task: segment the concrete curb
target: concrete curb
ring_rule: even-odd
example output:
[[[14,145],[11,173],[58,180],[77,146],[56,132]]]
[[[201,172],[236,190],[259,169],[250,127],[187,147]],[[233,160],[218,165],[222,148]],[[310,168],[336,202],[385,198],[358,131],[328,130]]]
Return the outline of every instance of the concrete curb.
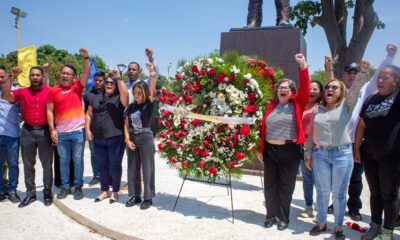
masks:
[[[91,229],[97,233],[109,238],[113,239],[122,240],[140,240],[142,239],[132,236],[128,235],[124,233],[109,228],[97,223],[73,210],[66,205],[60,201],[55,197],[54,196],[53,203],[62,213],[63,213],[78,223],[90,229]]]

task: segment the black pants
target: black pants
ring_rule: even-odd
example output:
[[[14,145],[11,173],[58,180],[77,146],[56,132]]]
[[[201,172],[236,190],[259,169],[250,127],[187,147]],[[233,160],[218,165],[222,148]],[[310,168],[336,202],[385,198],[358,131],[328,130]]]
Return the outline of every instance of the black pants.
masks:
[[[267,214],[266,219],[279,218],[279,220],[289,224],[290,205],[295,186],[297,173],[302,155],[301,150],[301,146],[294,143],[291,143],[283,145],[275,145],[265,142],[264,153],[264,176],[265,202],[267,210]]]
[[[57,150],[57,147],[53,147],[54,155],[54,177],[54,185],[58,187],[60,187],[62,186],[61,182],[60,163],[60,157]],[[74,186],[74,166],[73,161],[71,161],[70,166],[70,186]]]
[[[390,230],[393,230],[398,214],[399,203],[398,198],[400,182],[400,153],[381,156],[374,156],[371,154],[363,153],[362,157],[364,164],[365,173],[371,193],[370,197],[371,221],[379,225],[382,225],[382,214],[383,212],[385,217],[383,227]]]
[[[39,158],[43,169],[43,190],[44,194],[50,194],[52,186],[53,180],[52,164],[53,162],[53,149],[51,143],[50,133],[48,128],[38,129],[37,130],[23,126],[21,132],[21,148],[22,158],[24,166],[25,183],[27,190],[27,194],[31,196],[36,195],[35,174],[36,154],[38,149]]]
[[[362,207],[362,202],[360,197],[362,192],[363,186],[362,179],[362,175],[364,171],[364,166],[363,162],[359,163],[354,163],[354,165],[349,185],[348,194],[349,197],[347,202],[348,210],[354,212],[359,212],[359,211]]]

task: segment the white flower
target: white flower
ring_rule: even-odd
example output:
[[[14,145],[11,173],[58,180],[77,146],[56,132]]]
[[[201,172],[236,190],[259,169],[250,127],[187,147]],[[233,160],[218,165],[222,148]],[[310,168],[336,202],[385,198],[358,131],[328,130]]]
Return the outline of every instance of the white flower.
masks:
[[[217,95],[213,92],[210,92],[209,94],[210,98],[215,98],[216,96]]]
[[[225,90],[227,93],[230,93],[236,88],[232,85],[228,85]]]
[[[223,59],[219,58],[217,58],[217,62],[220,64],[223,64],[224,63]]]
[[[218,86],[218,90],[220,90],[221,91],[226,89],[227,85],[224,83],[220,83]]]
[[[249,80],[253,77],[252,76],[250,73],[246,73],[248,74],[244,75],[244,78],[248,80]]]
[[[223,93],[219,93],[218,96],[218,101],[222,103],[225,102],[225,95]]]
[[[213,64],[213,60],[211,58],[207,58],[207,62],[210,64]]]
[[[230,69],[230,73],[231,72],[235,74],[239,73],[240,72],[240,68],[239,70],[236,66],[232,66]]]

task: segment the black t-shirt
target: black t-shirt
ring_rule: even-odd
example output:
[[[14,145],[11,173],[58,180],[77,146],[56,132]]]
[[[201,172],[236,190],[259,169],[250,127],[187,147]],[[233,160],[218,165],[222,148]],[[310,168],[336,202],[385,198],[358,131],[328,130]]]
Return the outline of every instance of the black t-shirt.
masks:
[[[88,106],[92,100],[92,98],[100,93],[102,93],[102,91],[98,91],[93,88],[93,89],[89,91],[84,93],[83,97],[84,107],[85,113],[86,113]]]
[[[365,150],[369,153],[375,155],[385,155],[400,152],[400,97],[399,88],[390,95],[383,96],[376,94],[369,96],[365,101],[360,113],[360,117],[362,117],[366,125],[366,128],[364,132],[364,139],[366,142]]]
[[[125,111],[124,115],[124,119],[127,115],[128,116],[130,129],[135,128],[135,129],[140,128],[150,128],[151,124],[151,119],[153,115],[154,103],[149,101],[144,102],[146,103],[140,104],[136,104],[135,102],[130,104],[129,105]]]
[[[120,100],[120,95],[116,94],[112,96],[108,96],[103,93],[92,96],[94,97],[89,98],[89,103],[92,107],[92,113],[91,130],[93,135],[95,139],[104,139],[121,135],[123,134],[123,115],[125,107],[123,105]]]

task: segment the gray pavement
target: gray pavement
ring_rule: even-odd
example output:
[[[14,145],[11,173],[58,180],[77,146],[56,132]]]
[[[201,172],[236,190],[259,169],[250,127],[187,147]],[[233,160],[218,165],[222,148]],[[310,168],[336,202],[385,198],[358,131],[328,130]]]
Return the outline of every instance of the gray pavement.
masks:
[[[39,200],[25,208],[21,209],[8,201],[0,203],[0,239],[108,239],[94,231],[100,233],[111,238],[122,239],[251,239],[335,239],[332,235],[333,223],[333,216],[329,214],[328,223],[328,232],[317,237],[309,237],[308,232],[313,226],[312,219],[303,219],[298,217],[304,206],[303,194],[301,181],[297,181],[292,203],[289,228],[284,231],[279,231],[274,227],[266,230],[262,225],[265,217],[265,208],[263,204],[263,192],[259,176],[244,175],[240,180],[236,179],[232,181],[234,215],[236,220],[232,223],[231,215],[231,200],[226,187],[188,181],[184,184],[181,196],[174,212],[172,209],[182,181],[175,170],[168,167],[163,159],[156,155],[156,196],[153,200],[153,207],[143,211],[137,206],[126,208],[124,203],[128,200],[127,191],[121,191],[119,202],[111,205],[106,201],[94,203],[94,199],[100,192],[100,186],[88,187],[87,182],[91,180],[90,151],[86,147],[85,152],[85,184],[84,188],[85,198],[79,201],[73,200],[72,195],[63,200],[59,200],[49,207],[45,207],[42,202],[41,185],[41,166],[37,164],[37,183]],[[364,221],[358,224],[366,228],[370,219],[368,186],[364,179],[363,204],[362,214]],[[344,226],[347,239],[360,239],[360,233]],[[24,191],[23,172],[23,167],[20,163],[20,179],[19,190]],[[123,183],[126,183],[127,160],[125,155],[123,162]],[[395,239],[400,240],[400,232],[395,230]],[[58,193],[59,189],[53,188],[54,192]],[[345,221],[352,221],[346,217]]]

